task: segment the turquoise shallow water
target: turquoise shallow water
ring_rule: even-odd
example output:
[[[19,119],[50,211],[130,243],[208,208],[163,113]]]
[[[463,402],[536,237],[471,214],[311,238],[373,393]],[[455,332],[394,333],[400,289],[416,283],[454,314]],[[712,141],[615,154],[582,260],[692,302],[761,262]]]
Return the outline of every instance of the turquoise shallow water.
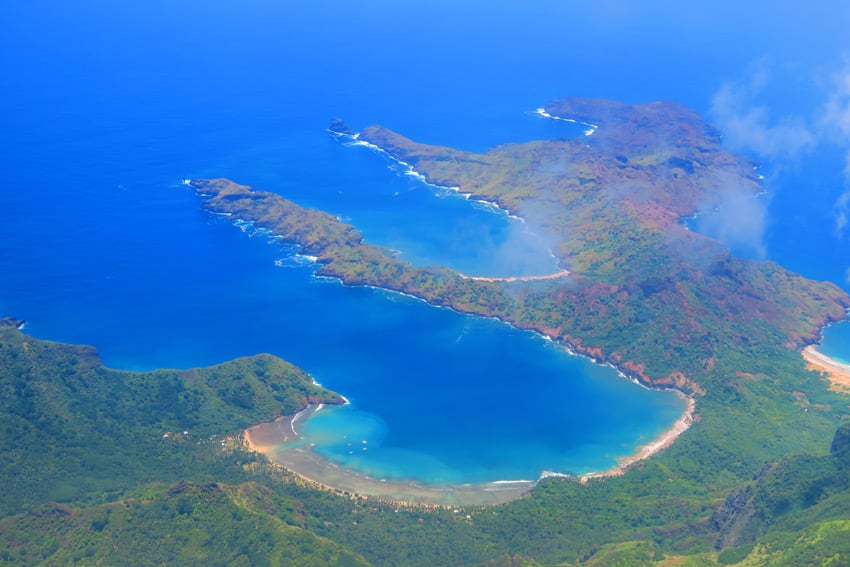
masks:
[[[817,347],[820,352],[829,357],[835,360],[846,364],[850,364],[850,323],[845,322],[828,327],[824,330],[822,343]]]
[[[303,428],[307,441],[316,443],[320,453],[339,463],[356,468],[372,476],[401,479],[424,478],[433,483],[482,482],[509,479],[535,479],[545,470],[579,474],[605,470],[616,464],[616,459],[633,453],[636,446],[651,441],[681,415],[685,404],[670,392],[653,392],[629,383],[611,369],[596,365],[530,333],[514,330],[499,322],[439,313],[449,323],[431,336],[427,345],[431,361],[397,359],[396,352],[387,357],[401,370],[392,384],[382,383],[386,398],[397,400],[388,407],[373,407],[368,400],[353,399],[351,407],[327,408],[312,416]],[[482,359],[470,365],[468,353],[477,353]]]

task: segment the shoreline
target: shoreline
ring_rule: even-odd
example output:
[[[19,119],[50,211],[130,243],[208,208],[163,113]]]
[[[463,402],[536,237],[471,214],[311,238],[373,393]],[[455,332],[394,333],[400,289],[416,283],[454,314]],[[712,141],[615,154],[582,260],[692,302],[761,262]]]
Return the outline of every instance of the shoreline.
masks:
[[[291,416],[282,416],[273,422],[259,424],[246,429],[243,436],[248,449],[262,454],[275,466],[281,467],[313,487],[353,497],[391,502],[396,505],[426,507],[486,506],[502,504],[528,496],[543,478],[558,477],[573,479],[583,483],[623,475],[635,464],[657,454],[669,446],[695,422],[695,399],[675,390],[686,403],[686,409],[673,425],[652,441],[638,447],[633,454],[620,458],[615,466],[605,471],[589,473],[577,476],[544,470],[537,480],[498,480],[480,484],[468,484],[448,486],[432,486],[415,479],[389,481],[370,477],[339,465],[317,453],[297,431],[295,426],[318,410],[318,406],[310,406]]]
[[[830,382],[830,389],[842,391],[850,390],[850,364],[846,364],[835,360],[825,355],[816,349],[816,345],[809,345],[802,350],[801,354],[806,363],[806,369],[813,370],[819,372]]]
[[[475,281],[494,282],[506,282],[510,283],[517,282],[522,282],[546,280],[556,279],[569,276],[570,272],[567,270],[563,270],[552,274],[532,276],[519,276],[497,277],[473,276],[469,276],[459,273],[461,278]]]
[[[579,477],[581,482],[585,483],[589,480],[623,475],[634,465],[639,462],[655,455],[673,444],[677,438],[689,428],[696,420],[695,414],[696,406],[695,399],[677,390],[672,390],[686,402],[686,409],[670,428],[666,430],[657,438],[639,447],[635,453],[620,459],[616,466],[606,471],[586,474]]]
[[[425,175],[416,170],[413,165],[395,156],[383,147],[368,141],[360,139],[360,133],[350,134],[345,134],[328,130],[336,136],[348,138],[352,146],[361,146],[380,153],[384,155],[392,161],[406,169],[403,174],[416,179],[425,185],[440,190],[450,191],[462,197],[467,200],[480,203],[486,206],[494,208],[500,213],[523,224],[527,223],[524,219],[498,203],[477,197],[474,193],[462,191],[461,187],[457,186],[445,186],[429,181]]]
[[[518,330],[530,332],[562,347],[571,355],[583,357],[598,365],[611,367],[622,377],[644,388],[652,390],[672,390],[686,402],[686,409],[676,421],[656,439],[637,448],[634,453],[618,459],[617,464],[608,470],[577,475],[544,471],[536,481],[502,482],[498,481],[477,486],[467,485],[444,487],[430,487],[415,479],[392,482],[377,480],[341,467],[315,452],[297,433],[293,427],[295,421],[304,418],[303,413],[316,410],[308,408],[292,416],[286,416],[271,424],[260,424],[245,430],[245,439],[250,448],[265,455],[273,462],[313,485],[333,491],[367,497],[376,497],[413,505],[483,505],[504,503],[526,495],[543,478],[551,476],[567,477],[586,482],[587,480],[621,475],[634,464],[656,454],[673,443],[694,421],[695,403],[693,398],[674,388],[658,388],[643,382],[612,363],[601,361],[587,354],[577,352],[570,344],[554,340],[539,329],[521,328],[494,315],[489,316],[460,311],[448,305],[436,305],[422,297],[396,289],[368,284],[351,284],[336,276],[321,275],[317,272],[313,277],[333,281],[347,287],[365,287],[414,299],[438,308],[446,308],[466,316],[494,319]],[[259,442],[255,436],[259,429],[279,422],[284,419],[293,436],[279,436],[271,442]],[[471,277],[458,274],[461,278],[497,281],[547,280],[568,277],[569,270],[562,270],[553,274],[502,278]],[[284,450],[279,449],[290,442],[296,445]],[[492,495],[481,499],[482,493]],[[392,160],[404,163],[388,154]],[[376,146],[381,152],[388,153]]]
[[[592,135],[599,127],[598,125],[583,121],[574,119],[566,118],[550,114],[545,108],[537,108],[534,114],[543,118],[568,122],[576,124],[583,125],[588,127],[584,132],[585,137]]]
[[[431,508],[445,507],[497,505],[521,498],[529,494],[537,481],[497,481],[480,485],[430,486],[414,479],[389,481],[376,479],[340,466],[317,453],[296,431],[294,424],[308,417],[316,411],[316,406],[311,406],[294,415],[281,417],[273,422],[260,424],[250,427],[243,432],[243,438],[248,449],[264,455],[273,466],[281,467],[312,487],[356,498],[389,502],[395,505]]]

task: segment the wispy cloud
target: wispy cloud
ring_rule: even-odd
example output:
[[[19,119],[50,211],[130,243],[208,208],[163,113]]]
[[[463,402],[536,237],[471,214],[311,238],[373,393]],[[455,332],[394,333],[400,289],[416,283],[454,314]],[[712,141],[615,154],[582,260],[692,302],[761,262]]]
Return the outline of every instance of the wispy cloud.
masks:
[[[745,80],[723,84],[711,100],[711,117],[724,134],[726,145],[733,150],[752,153],[765,160],[772,160],[775,165],[785,165],[821,144],[832,144],[846,151],[846,165],[844,169],[845,189],[833,204],[834,233],[837,238],[843,238],[850,230],[850,55],[840,69],[818,83],[822,86],[822,103],[795,115],[773,116],[767,106],[760,104],[760,95],[770,87],[770,75],[766,64],[762,61],[756,70]]]
[[[779,118],[772,117],[767,107],[758,104],[758,97],[769,81],[769,75],[765,68],[761,68],[743,82],[723,84],[712,99],[710,111],[713,119],[724,134],[726,144],[733,150],[753,152],[764,158],[793,159],[814,145],[816,140],[803,118],[798,116],[783,116]]]
[[[842,70],[834,74],[831,78],[829,91],[826,102],[823,106],[819,122],[824,133],[840,143],[850,142],[850,62],[847,62]]]
[[[826,138],[842,147],[850,147],[850,61],[845,60],[845,66],[838,72],[833,74],[829,83],[829,93],[820,113],[819,125]],[[841,195],[837,198],[833,206],[834,226],[834,233],[837,238],[843,238],[850,222],[850,149],[846,153],[844,173],[845,188]]]
[[[699,213],[693,224],[696,231],[721,241],[736,253],[751,257],[762,259],[766,257],[765,233],[768,225],[768,217],[767,204],[764,199],[752,194],[751,190],[739,187],[732,176],[718,178],[715,183],[719,190],[699,206]]]
[[[837,238],[842,238],[850,222],[850,152],[848,152],[846,158],[846,162],[844,171],[845,189],[842,193],[836,200],[833,207],[833,212],[835,220],[834,233]]]

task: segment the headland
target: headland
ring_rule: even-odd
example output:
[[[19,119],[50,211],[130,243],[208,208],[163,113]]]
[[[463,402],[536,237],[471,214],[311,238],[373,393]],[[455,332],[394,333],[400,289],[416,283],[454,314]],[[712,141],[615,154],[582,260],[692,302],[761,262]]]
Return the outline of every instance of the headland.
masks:
[[[743,195],[754,196],[763,191],[753,161],[723,149],[719,132],[693,112],[670,101],[631,105],[611,101],[573,98],[547,103],[544,116],[578,121],[599,126],[590,137],[508,144],[480,154],[418,143],[380,126],[366,127],[357,137],[413,169],[428,183],[457,190],[516,214],[554,245],[551,252],[564,272],[540,278],[470,278],[444,267],[417,268],[383,248],[367,244],[355,228],[322,211],[306,209],[272,192],[254,190],[225,179],[191,181],[207,210],[258,224],[317,259],[317,275],[337,278],[347,285],[371,286],[411,295],[432,304],[472,315],[495,318],[521,329],[533,331],[601,364],[611,365],[644,387],[675,389],[690,398],[688,411],[671,429],[611,470],[592,477],[612,475],[661,450],[698,419],[694,399],[705,397],[715,417],[746,383],[729,383],[730,374],[754,375],[762,369],[751,366],[753,348],[783,349],[788,357],[816,339],[824,325],[845,319],[850,297],[834,284],[809,280],[772,263],[734,257],[722,242],[689,230],[682,222],[707,204],[721,205],[718,180]],[[301,461],[283,464],[311,479],[340,488],[345,474],[310,459],[308,451],[292,451]],[[750,427],[737,411],[724,427]],[[416,502],[416,498],[394,490],[397,499]],[[365,492],[359,485],[349,484],[353,492]],[[728,353],[746,353],[734,359]]]

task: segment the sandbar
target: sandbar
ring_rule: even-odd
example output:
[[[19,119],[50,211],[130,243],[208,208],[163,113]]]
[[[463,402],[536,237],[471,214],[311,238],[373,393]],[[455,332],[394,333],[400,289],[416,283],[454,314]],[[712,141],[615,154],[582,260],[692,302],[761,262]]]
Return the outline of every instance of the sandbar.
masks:
[[[850,365],[835,360],[828,357],[817,350],[813,344],[803,349],[802,355],[806,362],[808,369],[818,371],[825,375],[831,384],[831,388],[835,390],[845,391],[850,390]]]
[[[260,424],[245,430],[244,437],[248,448],[266,456],[272,464],[280,466],[315,487],[369,499],[392,502],[397,504],[430,507],[481,506],[501,504],[529,495],[538,481],[498,481],[481,484],[468,484],[453,486],[431,486],[414,479],[400,481],[375,479],[338,465],[317,453],[297,432],[297,424],[317,410],[315,406],[311,406],[295,415],[282,417],[274,422]],[[640,448],[632,455],[622,458],[615,467],[607,471],[583,475],[579,477],[564,474],[545,472],[540,477],[560,476],[576,479],[582,482],[624,474],[635,463],[656,454],[668,446],[694,422],[695,401],[681,393],[687,404],[687,408],[676,422],[656,439]]]

